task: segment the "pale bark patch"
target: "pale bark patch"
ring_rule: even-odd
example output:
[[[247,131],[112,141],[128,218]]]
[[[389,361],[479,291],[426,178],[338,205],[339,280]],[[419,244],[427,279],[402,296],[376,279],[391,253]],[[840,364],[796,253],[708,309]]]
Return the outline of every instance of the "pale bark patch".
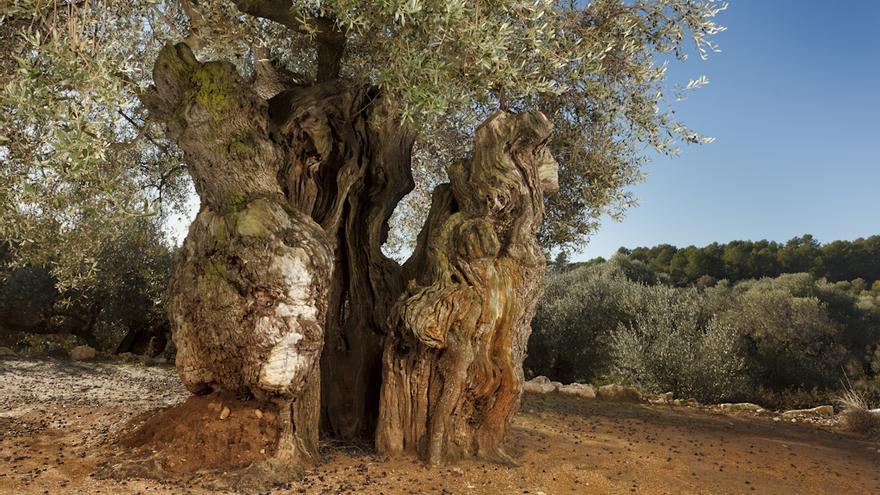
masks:
[[[267,391],[282,392],[289,388],[294,379],[308,368],[308,359],[299,352],[296,346],[304,337],[294,331],[283,336],[270,352],[262,366],[259,378],[259,385]]]

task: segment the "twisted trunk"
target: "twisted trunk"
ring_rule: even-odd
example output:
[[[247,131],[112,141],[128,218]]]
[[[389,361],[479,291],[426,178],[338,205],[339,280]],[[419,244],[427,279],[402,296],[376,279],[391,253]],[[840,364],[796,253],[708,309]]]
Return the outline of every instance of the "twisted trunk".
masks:
[[[542,288],[545,260],[534,234],[543,214],[543,193],[556,190],[556,164],[544,147],[552,126],[541,113],[515,115],[499,111],[477,130],[473,158],[449,167],[450,184],[435,189],[431,210],[414,255],[405,268],[410,284],[391,312],[393,331],[384,348],[380,417],[376,439],[378,451],[391,454],[412,450],[431,463],[466,457],[477,457],[507,463],[512,462],[500,445],[521,396],[522,366],[531,323]]]
[[[542,194],[555,185],[555,164],[543,148],[551,127],[542,114],[497,113],[477,130],[474,158],[450,167],[451,183],[436,190],[431,213],[412,258],[402,267],[381,253],[392,211],[413,186],[410,158],[415,133],[399,122],[393,104],[373,89],[347,86],[336,80],[259,96],[253,83],[240,78],[231,64],[197,61],[185,44],[163,48],[154,68],[155,87],[142,97],[152,114],[166,122],[167,134],[181,146],[202,205],[178,256],[171,285],[170,312],[179,375],[194,394],[220,388],[277,402],[282,420],[277,457],[298,465],[317,458],[319,421],[329,433],[347,439],[374,438],[380,453],[416,452],[431,462],[470,455],[506,460],[499,446],[519,399],[525,345],[542,280],[544,260],[534,236],[543,211]]]
[[[331,432],[344,439],[368,439],[373,435],[378,414],[378,400],[381,381],[381,359],[391,306],[404,288],[401,267],[382,253],[381,248],[387,237],[389,219],[396,205],[414,187],[411,172],[411,152],[415,136],[411,130],[397,124],[392,105],[384,105],[372,114],[369,128],[370,166],[356,187],[350,192],[344,213],[344,221],[340,228],[337,255],[337,276],[333,279],[338,288],[333,298],[337,310],[328,320],[325,353],[322,370],[325,382],[323,398],[326,424]]]

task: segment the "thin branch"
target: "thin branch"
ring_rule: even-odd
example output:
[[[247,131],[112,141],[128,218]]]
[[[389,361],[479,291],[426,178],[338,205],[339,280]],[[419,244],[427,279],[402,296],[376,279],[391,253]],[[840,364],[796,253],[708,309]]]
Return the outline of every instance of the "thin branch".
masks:
[[[285,0],[233,0],[233,2],[240,11],[253,16],[268,19],[283,25],[299,33],[307,34],[308,32],[303,25],[303,20],[295,16],[292,12],[290,2]]]
[[[318,62],[317,71],[317,83],[338,78],[341,66],[341,61],[346,45],[346,34],[344,30],[340,29],[335,20],[327,17],[322,17],[307,19],[300,18],[293,14],[290,8],[290,2],[285,0],[234,0],[234,3],[240,11],[253,16],[274,21],[300,34],[314,34],[317,47]]]
[[[152,138],[147,135],[147,132],[152,122],[152,115],[148,116],[143,125],[139,125],[130,117],[120,110],[117,112],[130,123],[134,128],[139,129],[137,135],[131,141],[124,143],[116,143],[112,146],[117,149],[127,149],[133,146],[141,139],[145,137],[155,146],[159,147],[159,144],[155,142]]]

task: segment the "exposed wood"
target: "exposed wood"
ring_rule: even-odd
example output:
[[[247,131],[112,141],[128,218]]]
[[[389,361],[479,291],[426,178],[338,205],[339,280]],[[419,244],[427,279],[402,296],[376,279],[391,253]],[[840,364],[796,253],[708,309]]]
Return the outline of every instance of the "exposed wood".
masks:
[[[381,355],[391,307],[404,287],[400,265],[382,254],[381,247],[387,237],[389,219],[399,201],[412,190],[411,155],[415,134],[411,128],[400,125],[393,103],[378,97],[362,114],[367,119],[364,140],[369,151],[367,172],[349,195],[339,236],[340,240],[337,256],[340,263],[339,292],[337,317],[326,326],[328,336],[323,365],[325,418],[330,431],[343,438],[370,438],[374,435],[381,378]]]

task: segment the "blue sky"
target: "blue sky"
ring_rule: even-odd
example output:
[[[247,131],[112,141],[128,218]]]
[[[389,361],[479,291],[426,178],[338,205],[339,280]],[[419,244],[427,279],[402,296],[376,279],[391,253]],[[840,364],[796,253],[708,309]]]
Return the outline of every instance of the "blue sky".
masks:
[[[606,219],[583,251],[573,257],[578,260],[611,255],[620,247],[652,246],[663,243],[683,246],[742,239],[784,240],[809,232],[822,242],[880,234],[880,45],[880,1],[734,0],[718,20],[729,29],[715,38],[723,51],[702,62],[698,56],[670,68],[670,80],[683,84],[705,73],[711,83],[675,105],[678,114],[689,126],[718,140],[707,146],[684,146],[678,158],[659,157],[647,167],[648,179],[633,189],[641,205],[629,211],[621,224]]]

